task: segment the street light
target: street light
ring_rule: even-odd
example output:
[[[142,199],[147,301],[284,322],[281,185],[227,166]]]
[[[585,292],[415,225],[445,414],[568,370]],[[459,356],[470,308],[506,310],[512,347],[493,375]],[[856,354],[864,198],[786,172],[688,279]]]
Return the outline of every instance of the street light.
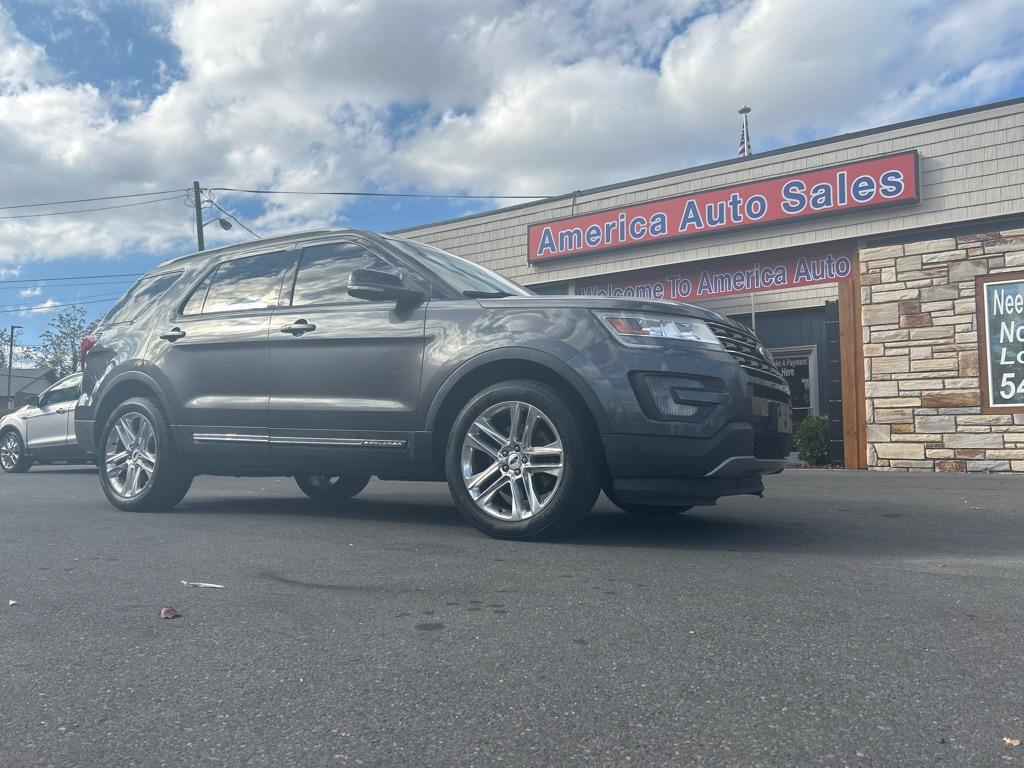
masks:
[[[224,218],[219,218],[217,219],[212,219],[203,223],[202,227],[204,228],[211,223],[218,222],[221,228],[226,231],[231,229],[232,225],[230,221]]]

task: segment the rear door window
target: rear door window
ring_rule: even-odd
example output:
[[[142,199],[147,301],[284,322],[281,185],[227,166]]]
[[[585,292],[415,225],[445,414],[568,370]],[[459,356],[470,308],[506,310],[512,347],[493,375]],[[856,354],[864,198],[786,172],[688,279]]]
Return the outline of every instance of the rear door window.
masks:
[[[105,322],[111,324],[133,322],[139,315],[167,292],[178,280],[183,275],[181,271],[142,278],[106,315]]]
[[[343,242],[304,248],[296,277],[291,305],[295,307],[322,304],[367,303],[349,296],[347,289],[350,274],[357,269],[370,269],[400,276],[400,271],[382,257],[358,242]]]
[[[272,252],[225,262],[221,264],[199,284],[183,308],[183,314],[188,315],[261,309],[265,309],[276,305],[279,293],[284,252]]]

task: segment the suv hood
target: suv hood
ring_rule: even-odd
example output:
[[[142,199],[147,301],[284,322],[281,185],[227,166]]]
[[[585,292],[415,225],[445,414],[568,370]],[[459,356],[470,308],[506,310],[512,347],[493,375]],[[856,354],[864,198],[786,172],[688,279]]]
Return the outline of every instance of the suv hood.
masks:
[[[624,310],[679,315],[728,324],[733,323],[716,312],[691,304],[668,301],[628,299],[581,295],[574,296],[515,296],[496,299],[478,299],[479,303],[484,307],[591,309],[598,310]]]

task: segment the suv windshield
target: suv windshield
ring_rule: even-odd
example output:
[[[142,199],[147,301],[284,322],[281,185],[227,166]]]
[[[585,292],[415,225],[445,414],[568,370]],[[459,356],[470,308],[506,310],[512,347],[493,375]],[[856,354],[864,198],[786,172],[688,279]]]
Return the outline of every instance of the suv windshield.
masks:
[[[524,296],[533,295],[527,289],[475,263],[428,245],[404,239],[388,238],[389,242],[432,272],[445,283],[463,295],[474,297],[501,296]]]

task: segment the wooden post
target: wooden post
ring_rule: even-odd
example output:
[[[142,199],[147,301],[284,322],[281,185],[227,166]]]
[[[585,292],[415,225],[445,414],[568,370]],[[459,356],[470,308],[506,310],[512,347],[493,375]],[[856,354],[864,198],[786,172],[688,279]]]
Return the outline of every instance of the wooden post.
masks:
[[[861,317],[859,258],[854,256],[851,277],[838,283],[841,366],[840,364],[843,411],[844,465],[846,469],[867,469],[866,410],[863,347],[863,329]]]

